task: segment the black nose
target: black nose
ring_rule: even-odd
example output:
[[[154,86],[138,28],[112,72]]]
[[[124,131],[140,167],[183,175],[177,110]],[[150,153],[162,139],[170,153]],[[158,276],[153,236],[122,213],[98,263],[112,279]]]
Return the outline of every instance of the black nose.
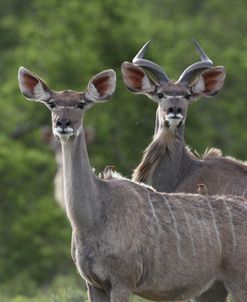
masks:
[[[62,118],[59,118],[56,123],[56,126],[59,127],[63,128],[63,129],[68,127],[71,126],[71,120]]]
[[[169,107],[167,111],[167,115],[168,114],[172,113],[176,115],[177,114],[181,113],[182,111],[180,107],[179,107],[173,106],[175,107]]]

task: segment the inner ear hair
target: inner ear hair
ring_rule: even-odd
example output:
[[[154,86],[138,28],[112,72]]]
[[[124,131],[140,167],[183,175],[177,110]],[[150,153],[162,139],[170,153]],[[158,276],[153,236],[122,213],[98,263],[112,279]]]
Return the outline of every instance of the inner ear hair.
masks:
[[[110,85],[109,80],[109,76],[105,75],[94,79],[92,82],[98,93],[100,97],[104,96],[105,95],[107,90],[109,89]]]

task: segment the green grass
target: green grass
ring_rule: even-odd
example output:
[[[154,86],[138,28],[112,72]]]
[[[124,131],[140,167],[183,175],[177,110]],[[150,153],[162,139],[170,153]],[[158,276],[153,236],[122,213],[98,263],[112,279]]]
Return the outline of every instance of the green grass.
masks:
[[[33,297],[29,297],[24,295],[18,295],[14,297],[11,298],[7,297],[1,297],[0,295],[1,302],[87,302],[87,296],[86,291],[81,290],[74,288],[68,288],[66,289],[60,289],[60,290],[56,292],[50,291],[46,293],[37,293],[37,296]],[[131,298],[131,302],[142,302],[147,301],[136,296],[132,296]]]
[[[76,273],[75,275],[64,276],[60,276],[51,281],[50,283],[39,287],[32,282],[33,281],[27,279],[23,276],[11,282],[0,286],[0,301],[3,302],[87,302],[87,296],[86,289],[84,283]],[[135,296],[131,296],[131,302],[143,302],[148,301]],[[229,302],[233,302],[233,300],[229,299]]]

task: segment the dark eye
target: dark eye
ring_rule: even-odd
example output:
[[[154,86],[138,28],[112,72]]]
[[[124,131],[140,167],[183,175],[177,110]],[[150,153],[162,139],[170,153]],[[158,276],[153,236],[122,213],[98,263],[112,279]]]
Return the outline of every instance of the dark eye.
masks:
[[[55,103],[53,102],[49,102],[48,104],[51,109],[55,107],[56,107]]]
[[[190,99],[191,95],[192,94],[189,93],[185,94],[184,98],[185,97],[188,101]]]
[[[78,104],[77,107],[81,109],[83,109],[85,105],[86,104],[82,102]]]
[[[157,97],[160,99],[164,97],[164,95],[161,91],[160,93],[157,93]]]

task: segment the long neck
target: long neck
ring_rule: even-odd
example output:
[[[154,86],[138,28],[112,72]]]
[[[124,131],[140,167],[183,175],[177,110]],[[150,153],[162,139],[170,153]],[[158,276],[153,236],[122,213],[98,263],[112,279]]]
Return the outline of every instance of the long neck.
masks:
[[[154,167],[150,179],[150,183],[156,190],[161,191],[170,192],[174,192],[180,183],[183,182],[184,178],[189,169],[192,169],[194,160],[189,152],[186,148],[184,138],[184,132],[185,124],[183,123],[177,128],[172,130],[172,129],[166,127],[164,123],[160,123],[159,110],[157,110],[156,115],[156,120],[155,135],[160,141],[164,148],[163,154],[161,154]]]
[[[157,111],[154,137],[152,142],[147,148],[144,153],[143,159],[139,165],[135,170],[133,174],[133,180],[144,182],[153,186],[157,191],[166,192],[174,192],[179,183],[186,173],[185,173],[192,165],[194,161],[189,152],[186,148],[184,140],[184,123],[178,128],[172,131],[159,122],[158,111]]]
[[[157,191],[166,192],[174,192],[179,185],[185,178],[188,170],[192,168],[194,161],[189,152],[186,148],[184,141],[177,137],[169,137],[169,134],[165,133],[161,133],[161,142],[166,147],[163,152],[159,157],[151,172],[150,178],[150,183]]]
[[[74,138],[62,143],[63,170],[66,210],[67,214],[73,228],[74,228],[81,232],[88,229],[93,223],[98,211],[99,207],[97,195],[97,180],[92,171],[90,165],[87,152],[84,133],[83,131],[82,133]]]

